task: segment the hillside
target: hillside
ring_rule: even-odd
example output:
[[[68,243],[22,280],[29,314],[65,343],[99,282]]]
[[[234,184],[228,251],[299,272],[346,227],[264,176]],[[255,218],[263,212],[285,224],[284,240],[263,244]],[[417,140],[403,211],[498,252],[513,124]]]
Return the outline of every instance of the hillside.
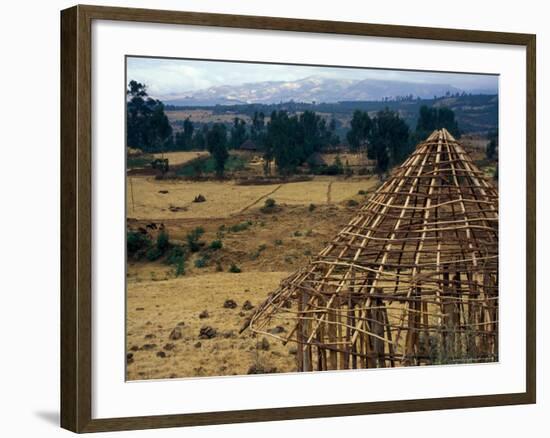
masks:
[[[303,103],[292,101],[274,104],[263,104],[259,103],[249,104],[217,105],[212,106],[192,105],[181,106],[167,105],[166,109],[171,122],[177,130],[184,118],[190,117],[193,122],[198,124],[218,122],[230,123],[234,117],[241,117],[248,121],[255,111],[262,111],[267,117],[272,111],[281,110],[286,110],[292,113],[312,110],[328,118],[334,117],[337,121],[338,129],[341,136],[347,131],[354,110],[368,111],[372,115],[386,107],[397,112],[408,123],[411,129],[415,128],[419,110],[422,105],[441,107],[445,106],[453,110],[462,133],[485,133],[498,128],[498,95],[479,94],[473,95],[456,95],[425,99],[411,98],[388,100],[343,101],[335,103]]]
[[[430,98],[447,94],[454,94],[469,90],[463,90],[449,84],[428,83],[373,79],[341,79],[319,76],[310,76],[299,80],[289,81],[268,81],[248,83],[236,85],[221,85],[187,92],[182,95],[163,99],[167,104],[176,105],[190,105],[205,106],[256,103],[271,104],[293,100],[299,102],[334,102],[351,100],[356,101],[362,101],[392,99],[401,96],[411,96],[415,98]]]

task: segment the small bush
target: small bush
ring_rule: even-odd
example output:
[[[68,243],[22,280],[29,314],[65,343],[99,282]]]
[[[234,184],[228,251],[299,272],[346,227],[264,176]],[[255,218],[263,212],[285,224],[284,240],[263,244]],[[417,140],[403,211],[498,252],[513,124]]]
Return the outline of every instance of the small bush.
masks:
[[[196,252],[200,250],[201,244],[199,241],[200,237],[204,234],[204,230],[202,227],[198,227],[193,230],[187,234],[186,238],[189,249],[192,252]]]
[[[308,237],[311,237],[313,235],[313,231],[311,229],[307,231],[305,235]]]
[[[166,263],[172,265],[176,265],[180,260],[184,260],[187,258],[187,254],[186,250],[182,247],[178,245],[174,245],[169,251],[166,259]]]
[[[238,224],[233,225],[229,227],[229,231],[234,233],[244,231],[248,229],[252,224],[252,222],[250,221],[245,221],[247,222],[242,222]]]
[[[237,265],[233,263],[233,265],[232,263],[229,269],[229,272],[234,273],[238,273],[242,272],[240,268]]]
[[[250,255],[251,260],[256,260],[260,255],[267,247],[265,244],[260,244],[262,245],[259,245],[258,249]]]
[[[297,237],[301,237],[302,235],[301,231],[298,230],[294,232],[294,236]]]
[[[206,197],[201,194],[195,196],[193,202],[196,203],[201,203],[206,201]]]
[[[222,248],[223,246],[223,244],[221,240],[213,240],[210,245],[210,249],[214,250],[218,250]]]
[[[170,245],[169,239],[169,235],[165,231],[161,231],[157,236],[156,243],[156,245],[160,252],[163,254],[169,249]]]
[[[275,199],[271,198],[267,198],[265,201],[264,206],[267,208],[271,208],[275,207],[276,203]]]
[[[316,209],[316,205],[312,203],[309,205],[309,209],[308,207],[309,212],[312,212]]]
[[[133,231],[127,231],[127,250],[128,254],[133,254],[140,250],[148,249],[151,244],[151,241],[147,234],[143,234],[139,232]]]
[[[267,213],[274,212],[277,208],[277,207],[275,199],[271,198],[267,198],[264,203],[264,206],[260,209],[263,213]]]
[[[148,261],[155,261],[159,259],[163,254],[161,250],[156,246],[152,246],[154,247],[149,248],[145,254]]]
[[[343,167],[340,165],[334,164],[330,164],[332,165],[323,166],[319,167],[314,170],[314,173],[320,175],[331,175],[329,176],[339,175],[343,173]]]
[[[368,193],[364,190],[359,190],[358,193],[358,195],[365,195]]]
[[[185,275],[185,260],[182,258],[175,263],[175,276],[178,277],[184,275]]]
[[[352,199],[351,199],[347,201],[346,205],[349,207],[355,207],[359,205],[359,204],[356,200]]]
[[[204,257],[202,257],[195,260],[194,265],[195,267],[201,269],[207,266],[207,259]]]
[[[275,245],[280,246],[284,243],[283,242],[281,239],[277,239],[274,241]]]

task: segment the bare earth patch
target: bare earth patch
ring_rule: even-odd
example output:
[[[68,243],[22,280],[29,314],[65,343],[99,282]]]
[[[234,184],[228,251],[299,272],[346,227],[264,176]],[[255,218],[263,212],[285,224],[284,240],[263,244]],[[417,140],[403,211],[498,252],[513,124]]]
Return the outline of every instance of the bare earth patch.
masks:
[[[156,281],[129,281],[127,295],[127,350],[133,359],[127,366],[127,379],[132,380],[183,377],[247,374],[252,366],[275,368],[277,372],[295,371],[294,356],[288,352],[292,345],[283,346],[278,342],[268,341],[262,345],[262,338],[253,337],[249,331],[238,333],[246,316],[251,314],[253,310],[243,310],[243,306],[248,300],[253,307],[259,305],[289,272],[244,272],[239,274],[225,273],[210,273],[198,276]],[[213,337],[209,339],[207,333],[201,334],[201,329],[207,327],[213,328]],[[225,300],[233,300],[236,304],[235,308],[224,307]],[[171,335],[177,326],[182,338],[176,339]],[[283,321],[279,326],[288,327]]]

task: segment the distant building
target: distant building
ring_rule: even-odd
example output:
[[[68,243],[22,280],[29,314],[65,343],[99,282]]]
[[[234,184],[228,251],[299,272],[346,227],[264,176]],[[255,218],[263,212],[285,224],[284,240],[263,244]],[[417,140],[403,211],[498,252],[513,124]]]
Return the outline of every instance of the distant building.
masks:
[[[328,165],[319,152],[314,152],[316,153],[311,154],[309,158],[307,159],[307,163],[312,167],[320,167]]]
[[[259,148],[258,147],[252,140],[248,139],[246,141],[242,143],[239,149],[245,151],[254,152],[259,151]]]

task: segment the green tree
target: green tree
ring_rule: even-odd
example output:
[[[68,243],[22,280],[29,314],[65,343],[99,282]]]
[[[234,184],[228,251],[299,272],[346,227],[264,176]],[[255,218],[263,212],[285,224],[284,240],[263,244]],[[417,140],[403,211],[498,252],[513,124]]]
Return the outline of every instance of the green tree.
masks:
[[[206,136],[206,141],[208,150],[214,159],[215,161],[215,165],[216,175],[219,177],[223,176],[226,162],[229,156],[227,148],[227,134],[225,125],[217,123],[216,122],[208,132]]]
[[[194,126],[189,117],[184,120],[183,125],[183,130],[175,134],[175,145],[178,149],[183,150],[189,150],[193,148],[193,144],[192,137],[193,139]]]
[[[258,147],[263,148],[265,144],[265,128],[266,130],[265,121],[265,116],[263,112],[255,111],[253,116],[251,125],[250,130],[250,138]]]
[[[279,173],[284,174],[291,174],[300,163],[302,155],[301,144],[296,140],[304,136],[299,132],[300,125],[296,116],[289,117],[288,112],[284,111],[273,111],[271,115],[271,119],[267,126],[266,145],[266,150],[264,156],[265,160],[274,159]]]
[[[332,117],[329,123],[328,130],[328,143],[333,146],[337,146],[340,142],[340,138],[336,133],[337,126],[337,122],[335,118],[333,117]]]
[[[208,131],[208,125],[204,124],[200,129],[195,130],[195,133],[193,137],[192,144],[194,149],[203,150],[206,148],[206,138]]]
[[[148,152],[156,152],[164,149],[164,147],[172,141],[172,128],[164,111],[164,105],[158,100],[150,98],[147,93],[146,86],[133,80],[128,83],[127,94],[126,111],[127,131],[126,142],[128,146],[141,149]]]
[[[436,108],[423,105],[420,109],[413,141],[416,143],[423,141],[435,130],[445,128],[455,137],[460,139],[460,131],[453,111],[446,107]]]
[[[382,172],[387,171],[389,167],[399,163],[409,155],[411,149],[409,139],[409,128],[405,121],[399,117],[398,113],[387,109],[379,111],[372,121],[372,126],[369,138],[369,154],[371,158],[375,158],[377,162],[377,171]]]
[[[347,134],[347,139],[351,149],[355,151],[360,149],[365,146],[371,132],[372,127],[373,123],[367,112],[364,112],[359,110],[355,110],[350,124],[351,128]]]
[[[246,126],[246,122],[242,119],[236,117],[233,122],[233,126],[231,129],[231,138],[230,143],[232,148],[237,149],[246,141],[247,137]]]

